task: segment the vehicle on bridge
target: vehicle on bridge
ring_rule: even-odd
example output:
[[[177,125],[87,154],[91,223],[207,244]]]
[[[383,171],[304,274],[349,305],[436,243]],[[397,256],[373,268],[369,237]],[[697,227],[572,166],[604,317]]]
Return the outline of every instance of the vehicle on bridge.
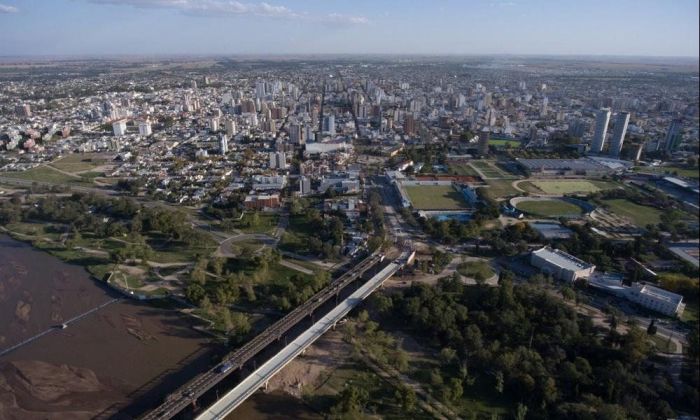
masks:
[[[230,361],[224,363],[217,368],[217,372],[222,374],[227,372],[233,368],[234,367],[233,363],[230,362]]]

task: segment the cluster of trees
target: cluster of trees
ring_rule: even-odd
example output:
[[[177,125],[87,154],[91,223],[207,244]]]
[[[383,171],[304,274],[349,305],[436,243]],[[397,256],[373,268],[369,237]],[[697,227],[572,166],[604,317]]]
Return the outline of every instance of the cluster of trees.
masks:
[[[505,255],[512,256],[527,251],[529,242],[530,243],[539,241],[539,236],[537,232],[531,228],[529,224],[524,222],[518,222],[498,230],[492,230],[484,232],[482,238],[484,242],[492,247],[493,252],[499,255]]]
[[[572,309],[544,292],[529,285],[514,285],[509,275],[504,275],[497,288],[483,287],[466,287],[456,278],[441,279],[437,287],[416,284],[382,302],[380,312],[411,327],[410,333],[420,340],[441,349],[442,368],[433,371],[426,379],[437,394],[447,401],[459,399],[463,387],[476,387],[512,397],[513,404],[520,403],[519,413],[526,411],[531,418],[610,419],[638,418],[643,419],[676,417],[672,406],[698,411],[698,391],[691,386],[685,386],[682,393],[677,394],[665,373],[665,367],[653,361],[646,333],[638,328],[632,328],[624,335],[611,328],[595,327],[590,319],[581,317]]]
[[[295,273],[290,276],[281,275],[272,267],[280,262],[279,252],[267,248],[258,255],[243,255],[235,260],[218,257],[206,258],[200,257],[191,270],[186,290],[186,296],[189,300],[202,308],[211,308],[210,314],[227,309],[232,305],[240,303],[271,306],[285,312],[304,302],[328,284],[331,276],[326,272],[320,271],[312,275],[304,275]]]
[[[176,241],[193,245],[201,243],[205,240],[203,234],[195,231],[187,221],[185,213],[162,208],[145,208],[131,199],[123,197],[117,198],[109,198],[93,194],[75,193],[68,197],[59,197],[51,195],[26,203],[13,199],[0,204],[0,222],[7,223],[22,221],[37,221],[64,224],[70,227],[69,231],[87,233],[96,238],[104,238],[132,234],[135,242],[139,242],[141,233],[156,233],[171,241]]]
[[[340,256],[343,244],[345,225],[345,215],[340,212],[327,212],[323,214],[317,209],[311,206],[307,200],[301,199],[293,201],[290,208],[291,219],[289,229],[291,231],[297,231],[308,239],[303,245],[311,254],[320,255],[324,258],[336,258]],[[290,250],[297,252],[300,250],[294,249]]]

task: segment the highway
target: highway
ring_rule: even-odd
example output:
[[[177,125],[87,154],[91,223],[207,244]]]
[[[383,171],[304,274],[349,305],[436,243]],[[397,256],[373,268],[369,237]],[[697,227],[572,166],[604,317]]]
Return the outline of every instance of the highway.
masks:
[[[383,269],[298,337],[242,381],[234,388],[198,416],[196,420],[207,420],[222,419],[247,399],[292,360],[345,316],[355,307],[379,287],[401,267],[401,262],[392,262]]]
[[[383,259],[376,251],[356,265],[353,269],[335,280],[328,286],[315,294],[306,302],[293,310],[273,324],[260,334],[226,357],[218,364],[208,371],[201,374],[172,394],[167,397],[165,402],[141,418],[145,420],[172,418],[229,375],[243,366],[248,361],[272,343],[280,339],[297,324],[308,316],[312,316],[314,311],[330,299],[334,298],[348,285],[358,279],[361,275]]]

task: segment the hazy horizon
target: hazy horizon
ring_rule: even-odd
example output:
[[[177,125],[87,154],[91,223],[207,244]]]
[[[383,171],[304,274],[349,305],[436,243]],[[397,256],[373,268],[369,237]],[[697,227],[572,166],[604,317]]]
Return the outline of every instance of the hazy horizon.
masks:
[[[0,40],[0,56],[25,57],[143,56],[324,55],[537,56],[698,57],[698,2],[693,0],[662,1],[658,0],[620,0],[612,2],[593,0],[582,2],[545,0],[478,0],[466,2],[454,0],[421,1],[417,0],[354,1],[278,0],[251,2],[227,0],[53,0],[0,0],[0,25],[4,26]]]

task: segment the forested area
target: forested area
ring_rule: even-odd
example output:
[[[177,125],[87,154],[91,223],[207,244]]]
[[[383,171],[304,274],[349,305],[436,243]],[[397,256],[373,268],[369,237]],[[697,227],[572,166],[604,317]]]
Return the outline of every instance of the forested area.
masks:
[[[496,288],[481,286],[464,287],[456,278],[442,278],[437,287],[415,284],[405,290],[377,300],[377,308],[384,320],[399,325],[417,340],[450,357],[442,357],[441,369],[432,373],[429,383],[436,395],[449,402],[459,400],[465,389],[480,389],[510,399],[513,407],[530,418],[602,419],[650,419],[675,417],[678,410],[698,412],[697,374],[687,377],[680,390],[675,390],[667,371],[666,362],[654,356],[644,329],[633,328],[623,333],[614,322],[607,326],[594,325],[590,319],[579,315],[570,307],[543,291],[527,284],[515,286],[507,273]],[[698,350],[696,340],[689,350],[689,355],[697,367]]]

